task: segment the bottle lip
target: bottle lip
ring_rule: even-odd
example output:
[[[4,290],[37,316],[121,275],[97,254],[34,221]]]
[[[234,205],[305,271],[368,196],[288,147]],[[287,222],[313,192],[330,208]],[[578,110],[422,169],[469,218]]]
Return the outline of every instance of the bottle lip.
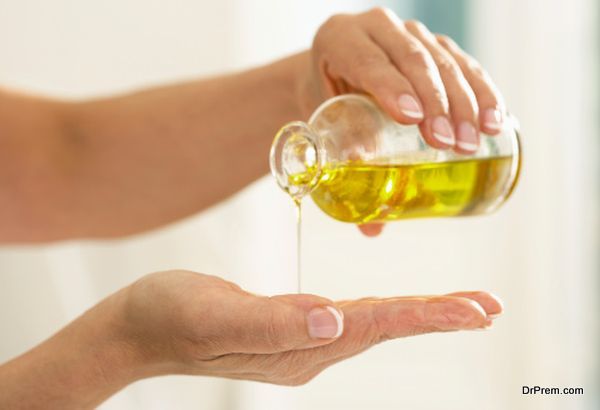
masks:
[[[269,159],[271,172],[281,189],[290,195],[294,201],[298,202],[316,186],[320,179],[325,155],[321,140],[314,130],[307,123],[300,121],[295,121],[286,124],[278,131],[271,146]]]

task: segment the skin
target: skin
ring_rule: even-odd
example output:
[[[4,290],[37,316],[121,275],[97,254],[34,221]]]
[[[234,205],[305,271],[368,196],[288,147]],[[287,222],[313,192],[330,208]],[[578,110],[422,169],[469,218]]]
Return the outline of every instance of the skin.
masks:
[[[306,118],[325,99],[343,92],[370,93],[387,113],[401,123],[418,124],[425,141],[436,148],[468,153],[477,149],[479,129],[493,135],[499,131],[505,106],[486,72],[447,37],[432,35],[420,22],[403,22],[384,8],[359,14],[334,16],[320,27],[311,49],[266,66],[225,76],[141,91],[133,94],[80,102],[57,101],[0,90],[0,227],[0,243],[37,243],[68,239],[122,237],[151,229],[199,212],[231,195],[267,172],[267,155],[273,134],[286,121]],[[461,292],[449,295],[335,301],[307,294],[267,297],[251,294],[217,277],[183,271],[154,273],[110,296],[40,345],[0,367],[0,408],[92,408],[123,387],[139,379],[164,374],[196,374],[292,385],[304,384],[327,367],[385,340],[427,333],[488,328],[503,308],[499,300],[488,292]],[[372,224],[359,227],[369,237],[379,234],[383,225]]]
[[[328,366],[362,352],[375,344],[392,339],[435,332],[489,328],[493,316],[501,313],[502,307],[498,299],[485,292],[463,292],[442,296],[402,297],[384,299],[372,298],[336,302],[314,295],[299,294],[264,297],[245,292],[236,285],[216,277],[184,271],[169,271],[149,275],[106,299],[47,341],[23,355],[0,367],[0,402],[5,409],[92,408],[128,384],[143,378],[168,374],[202,375],[251,380],[293,386],[306,383]],[[307,316],[311,309],[334,305],[343,315],[343,334],[336,338],[312,338],[307,331]]]

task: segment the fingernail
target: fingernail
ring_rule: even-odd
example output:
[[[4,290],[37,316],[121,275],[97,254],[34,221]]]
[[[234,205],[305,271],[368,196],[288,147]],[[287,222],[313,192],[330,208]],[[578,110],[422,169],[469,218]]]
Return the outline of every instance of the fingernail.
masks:
[[[485,127],[494,130],[498,130],[501,128],[502,118],[501,112],[495,108],[491,108],[485,110],[483,114],[483,123]]]
[[[308,331],[311,338],[320,339],[337,338],[343,333],[343,317],[341,312],[330,306],[326,306],[324,307],[314,308],[307,314]]]
[[[399,97],[398,102],[401,112],[406,116],[412,118],[418,119],[422,119],[424,116],[423,112],[419,104],[416,99],[412,96],[408,94],[404,94]]]
[[[440,142],[446,145],[453,146],[455,141],[454,133],[448,119],[442,116],[438,116],[433,120],[432,125],[432,133],[434,138]]]
[[[478,148],[478,137],[477,132],[475,128],[470,122],[465,121],[461,122],[458,128],[458,136],[456,144],[460,148],[465,151],[475,152]]]
[[[495,314],[490,314],[486,316],[490,319],[496,319],[500,317],[501,315],[502,317],[502,313],[499,313]]]

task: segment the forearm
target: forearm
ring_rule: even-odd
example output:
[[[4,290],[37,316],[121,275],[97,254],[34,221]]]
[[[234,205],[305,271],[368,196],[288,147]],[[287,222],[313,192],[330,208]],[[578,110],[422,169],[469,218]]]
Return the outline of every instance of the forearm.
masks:
[[[138,379],[160,373],[159,369],[148,367],[138,348],[127,340],[126,329],[121,328],[122,311],[120,294],[116,294],[107,299],[82,316],[48,340],[30,351],[0,367],[0,409],[74,409],[93,408],[110,396],[127,385]]]
[[[152,89],[118,97],[66,105],[61,111],[61,124],[57,138],[61,159],[43,164],[49,168],[42,171],[40,187],[27,196],[11,196],[16,212],[1,212],[0,217],[16,228],[4,232],[0,241],[41,241],[87,237],[113,237],[136,233],[191,215],[227,197],[267,172],[269,146],[275,132],[286,121],[300,118],[307,112],[299,107],[300,74],[308,69],[308,53],[303,53],[266,66],[232,75]]]

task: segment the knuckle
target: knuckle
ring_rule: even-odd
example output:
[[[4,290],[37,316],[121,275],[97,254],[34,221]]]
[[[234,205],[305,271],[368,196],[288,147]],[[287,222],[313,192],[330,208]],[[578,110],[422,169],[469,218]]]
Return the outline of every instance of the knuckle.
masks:
[[[391,32],[395,32],[399,26],[402,26],[403,22],[399,16],[391,10],[387,8],[383,7],[377,7],[370,10],[366,13],[367,21],[369,23],[368,27],[371,29],[375,29],[376,27],[385,31]]]
[[[343,14],[335,14],[331,16],[323,23],[324,24],[320,27],[328,27],[326,28],[336,27],[336,29],[339,25],[343,24],[347,17],[347,15]]]
[[[381,312],[377,304],[372,304],[370,311],[371,319],[370,321],[372,325],[373,329],[372,334],[374,335],[373,340],[374,344],[375,344],[391,339],[385,330],[385,328]]]
[[[454,43],[454,42],[449,36],[442,34],[436,34],[436,40],[442,45],[446,47],[451,47]]]
[[[421,69],[425,69],[432,65],[432,58],[430,54],[425,50],[419,47],[413,47],[406,54],[403,59],[406,65],[414,67]]]
[[[409,20],[408,20],[404,23],[406,28],[410,31],[415,32],[428,32],[428,30],[426,26],[421,22],[417,20],[413,19]]]
[[[429,103],[433,110],[437,112],[444,113],[449,113],[449,103],[448,96],[445,89],[441,83],[439,84],[434,84],[433,90],[431,90]]]
[[[473,58],[469,57],[467,60],[467,69],[474,74],[482,78],[486,78],[487,74],[484,69],[478,61]]]
[[[283,350],[285,346],[285,338],[287,333],[283,330],[288,325],[285,317],[276,309],[269,309],[267,320],[263,321],[263,328],[262,330],[266,344],[274,350]]]
[[[419,300],[415,300],[412,307],[403,312],[402,316],[398,318],[400,326],[407,330],[410,335],[415,335],[422,334],[429,323],[430,322],[432,313],[430,304],[425,300],[421,299]]]
[[[387,19],[396,14],[392,11],[388,8],[384,7],[375,7],[370,10],[369,10],[368,14],[378,19]]]
[[[449,58],[441,57],[436,62],[439,71],[442,76],[449,77],[457,79],[462,76],[461,72],[457,64],[453,60]]]
[[[495,107],[503,107],[504,105],[503,98],[497,94],[493,92],[489,92],[489,93],[485,95],[479,96],[481,103],[481,107],[478,103],[477,107],[479,111],[480,108],[485,108],[486,106]]]
[[[315,47],[322,46],[324,42],[326,43],[333,32],[333,35],[340,30],[343,30],[343,26],[344,26],[348,16],[343,14],[337,14],[328,18],[319,28],[314,38],[313,45]]]
[[[408,329],[410,335],[414,336],[425,333],[427,327],[432,318],[432,309],[430,304],[425,300],[418,300],[415,307],[408,311],[403,315],[402,320],[403,325]]]

